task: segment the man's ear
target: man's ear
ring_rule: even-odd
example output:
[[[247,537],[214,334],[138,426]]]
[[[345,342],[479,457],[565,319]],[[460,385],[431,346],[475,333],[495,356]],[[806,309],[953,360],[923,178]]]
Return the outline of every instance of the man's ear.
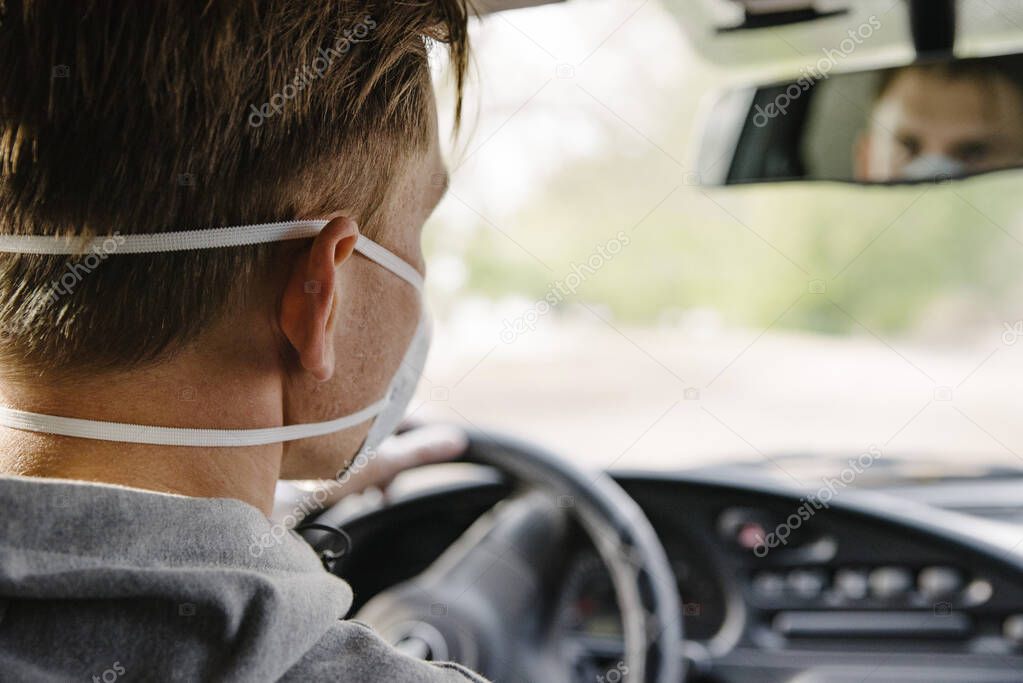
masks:
[[[334,334],[336,299],[336,288],[339,269],[353,254],[359,235],[358,225],[348,217],[339,217],[330,221],[317,236],[308,248],[296,254],[280,305],[279,322],[283,333],[297,353],[302,367],[320,381],[326,381],[333,375],[335,363]]]

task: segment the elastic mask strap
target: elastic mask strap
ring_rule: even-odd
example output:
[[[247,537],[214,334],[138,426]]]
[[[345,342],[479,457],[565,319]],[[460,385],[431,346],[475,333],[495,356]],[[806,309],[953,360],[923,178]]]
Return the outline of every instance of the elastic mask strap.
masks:
[[[388,405],[390,397],[386,397],[353,414],[325,422],[256,429],[193,429],[117,423],[54,416],[0,407],[0,426],[26,431],[97,440],[165,446],[204,447],[241,447],[267,445],[327,435],[359,425],[379,415]],[[0,252],[45,255],[84,256],[94,252],[112,255],[142,254],[214,249],[270,243],[315,237],[329,221],[319,220],[275,223],[204,230],[148,234],[122,235],[88,238],[68,238],[34,235],[0,235]],[[357,251],[407,282],[419,291],[423,290],[423,278],[416,269],[393,253],[361,235],[356,246]]]
[[[310,220],[238,226],[214,229],[147,234],[115,235],[91,237],[61,237],[34,235],[0,235],[0,253],[11,253],[45,255],[85,256],[90,254],[117,255],[144,254],[202,250],[255,245],[314,238],[329,223],[325,220]],[[390,271],[421,291],[423,287],[423,279],[416,269],[388,250],[365,237],[360,235],[356,250]]]
[[[267,445],[326,435],[354,427],[380,414],[389,402],[385,398],[353,414],[326,422],[257,429],[242,429],[236,430],[175,428],[97,421],[46,415],[0,407],[0,426],[26,431],[87,439],[127,443],[167,446],[202,447],[239,447]]]

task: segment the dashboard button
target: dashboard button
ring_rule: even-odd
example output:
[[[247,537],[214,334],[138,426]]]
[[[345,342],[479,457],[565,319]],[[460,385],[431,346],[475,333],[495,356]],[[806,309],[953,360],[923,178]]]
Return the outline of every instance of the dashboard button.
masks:
[[[868,579],[872,595],[878,598],[885,599],[904,595],[910,591],[913,585],[913,575],[908,569],[900,567],[882,567],[873,570],[870,574]]]
[[[787,578],[787,583],[789,588],[794,595],[806,599],[818,598],[823,592],[826,585],[826,579],[824,573],[818,570],[801,570],[797,569],[790,572]]]
[[[753,551],[765,545],[765,540],[767,533],[762,525],[755,522],[749,522],[742,525],[737,529],[735,541],[736,545],[744,550],[748,550]]]
[[[964,598],[967,604],[973,606],[981,605],[987,602],[993,596],[993,587],[991,583],[985,579],[976,579],[971,581],[964,591]]]
[[[867,597],[869,590],[869,584],[867,571],[860,569],[841,569],[836,572],[834,580],[834,585],[836,592],[844,598],[851,600],[861,600]]]
[[[767,534],[766,530],[769,525],[769,517],[764,511],[746,508],[730,508],[723,512],[718,521],[718,532],[725,541],[737,549],[744,551],[750,551],[764,545],[764,540]]]
[[[1018,614],[1007,617],[1003,624],[1003,634],[1006,639],[1011,642],[1014,646],[1019,647],[1023,646],[1023,614]]]
[[[945,597],[957,592],[963,587],[963,580],[959,571],[949,567],[933,566],[922,569],[918,577],[917,584],[920,593],[929,598]]]
[[[754,579],[752,585],[753,591],[758,598],[763,599],[772,600],[782,597],[785,591],[785,581],[782,576],[774,572],[760,572]]]

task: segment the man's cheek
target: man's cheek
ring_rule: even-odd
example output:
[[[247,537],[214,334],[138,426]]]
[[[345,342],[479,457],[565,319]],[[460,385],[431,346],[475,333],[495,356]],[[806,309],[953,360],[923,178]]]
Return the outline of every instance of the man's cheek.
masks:
[[[356,374],[349,379],[356,384],[368,382],[377,387],[382,385],[381,394],[397,370],[413,337],[423,310],[420,294],[404,281],[380,267],[376,267],[361,284],[348,291],[348,297],[358,297],[356,301],[348,300],[351,305],[346,324],[337,326],[335,346],[339,354],[351,349],[357,365],[351,369]]]

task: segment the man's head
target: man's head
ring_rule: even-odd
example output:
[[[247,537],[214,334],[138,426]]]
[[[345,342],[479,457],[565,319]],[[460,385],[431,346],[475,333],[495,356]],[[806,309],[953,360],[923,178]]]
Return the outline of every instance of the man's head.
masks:
[[[857,143],[855,175],[860,180],[883,181],[930,178],[993,170],[1023,163],[1023,61],[1012,57],[917,65],[890,70],[882,78],[866,132]]]
[[[115,235],[103,251],[80,259],[26,255],[0,255],[0,371],[6,400],[23,395],[32,383],[60,387],[145,381],[171,363],[203,369],[184,389],[201,397],[209,382],[219,391],[242,375],[281,398],[277,418],[283,424],[323,421],[352,412],[379,399],[400,361],[420,314],[416,293],[393,274],[353,252],[360,230],[422,271],[418,233],[443,191],[444,179],[427,55],[431,41],[448,43],[459,91],[467,63],[466,8],[463,0],[294,2],[282,0],[208,2],[87,0],[72,7],[54,1],[13,0],[4,4],[0,41],[0,227],[6,234]],[[118,234],[165,232],[306,218],[335,218],[315,240],[281,245],[139,256],[117,255]],[[358,429],[337,436],[292,444],[284,456],[284,475],[332,476],[366,433]],[[100,407],[74,404],[66,392],[42,401],[65,414],[94,418]],[[224,419],[243,422],[244,410],[225,406]],[[238,404],[259,403],[260,396],[238,393]],[[237,427],[210,416],[210,426]],[[166,426],[175,426],[175,411],[169,407]]]

